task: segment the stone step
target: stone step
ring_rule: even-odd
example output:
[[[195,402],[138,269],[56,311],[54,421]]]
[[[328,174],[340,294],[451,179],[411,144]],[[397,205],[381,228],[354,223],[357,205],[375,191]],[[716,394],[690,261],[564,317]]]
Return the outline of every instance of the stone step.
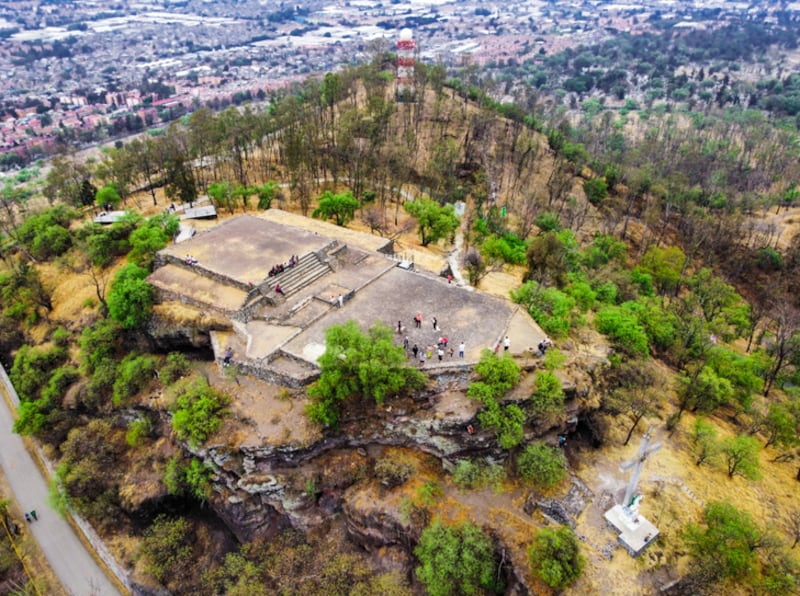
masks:
[[[330,272],[330,268],[325,264],[321,264],[320,267],[310,271],[304,277],[295,279],[292,283],[282,288],[286,295],[291,295],[322,277]]]
[[[318,266],[320,262],[318,257],[313,253],[308,253],[301,257],[295,266],[275,276],[268,278],[267,282],[273,289],[276,284],[287,285],[296,277],[302,277],[308,269],[312,269]]]

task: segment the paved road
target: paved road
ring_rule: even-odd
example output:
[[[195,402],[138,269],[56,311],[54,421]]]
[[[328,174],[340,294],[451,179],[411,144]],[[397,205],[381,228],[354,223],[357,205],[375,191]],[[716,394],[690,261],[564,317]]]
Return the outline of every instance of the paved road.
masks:
[[[76,535],[72,527],[47,504],[48,484],[19,436],[12,432],[13,418],[6,399],[0,394],[0,463],[4,470],[15,499],[23,510],[35,509],[40,520],[31,523],[30,528],[55,573],[68,593],[78,596],[103,595],[119,595],[120,592],[107,576]],[[0,371],[0,383],[5,375]]]

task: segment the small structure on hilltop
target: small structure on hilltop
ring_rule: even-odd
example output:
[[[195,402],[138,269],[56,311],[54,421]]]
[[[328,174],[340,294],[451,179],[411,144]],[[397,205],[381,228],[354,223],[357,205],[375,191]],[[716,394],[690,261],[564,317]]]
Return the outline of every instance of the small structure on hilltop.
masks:
[[[648,456],[661,448],[661,444],[657,443],[650,448],[651,434],[650,428],[643,438],[636,458],[622,464],[621,470],[633,469],[622,504],[616,504],[604,514],[606,520],[619,534],[618,539],[633,557],[637,556],[652,542],[658,537],[659,531],[655,526],[640,514],[638,510],[643,495],[634,495],[640,476],[643,465]]]
[[[396,100],[399,102],[415,102],[414,67],[414,56],[416,45],[410,29],[404,28],[400,33],[396,48],[397,50],[397,77]]]

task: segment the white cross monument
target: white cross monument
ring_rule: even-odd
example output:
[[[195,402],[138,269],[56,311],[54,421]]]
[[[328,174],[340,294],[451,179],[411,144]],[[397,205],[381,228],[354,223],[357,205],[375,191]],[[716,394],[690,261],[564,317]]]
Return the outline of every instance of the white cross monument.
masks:
[[[605,513],[604,517],[619,533],[619,540],[632,556],[636,556],[659,535],[658,529],[638,512],[642,496],[634,494],[640,477],[643,465],[648,456],[661,448],[661,444],[657,443],[650,447],[651,435],[651,429],[649,429],[642,439],[636,458],[622,464],[620,468],[624,471],[632,468],[633,472],[627,486],[623,503],[615,505]]]

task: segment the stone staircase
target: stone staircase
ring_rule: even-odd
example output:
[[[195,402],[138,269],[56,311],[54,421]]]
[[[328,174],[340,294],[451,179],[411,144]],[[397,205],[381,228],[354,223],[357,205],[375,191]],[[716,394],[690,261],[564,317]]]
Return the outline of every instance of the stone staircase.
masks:
[[[321,260],[316,252],[311,252],[302,256],[294,267],[286,270],[282,274],[266,279],[266,285],[272,293],[279,283],[285,296],[290,296],[333,270],[327,262]]]

